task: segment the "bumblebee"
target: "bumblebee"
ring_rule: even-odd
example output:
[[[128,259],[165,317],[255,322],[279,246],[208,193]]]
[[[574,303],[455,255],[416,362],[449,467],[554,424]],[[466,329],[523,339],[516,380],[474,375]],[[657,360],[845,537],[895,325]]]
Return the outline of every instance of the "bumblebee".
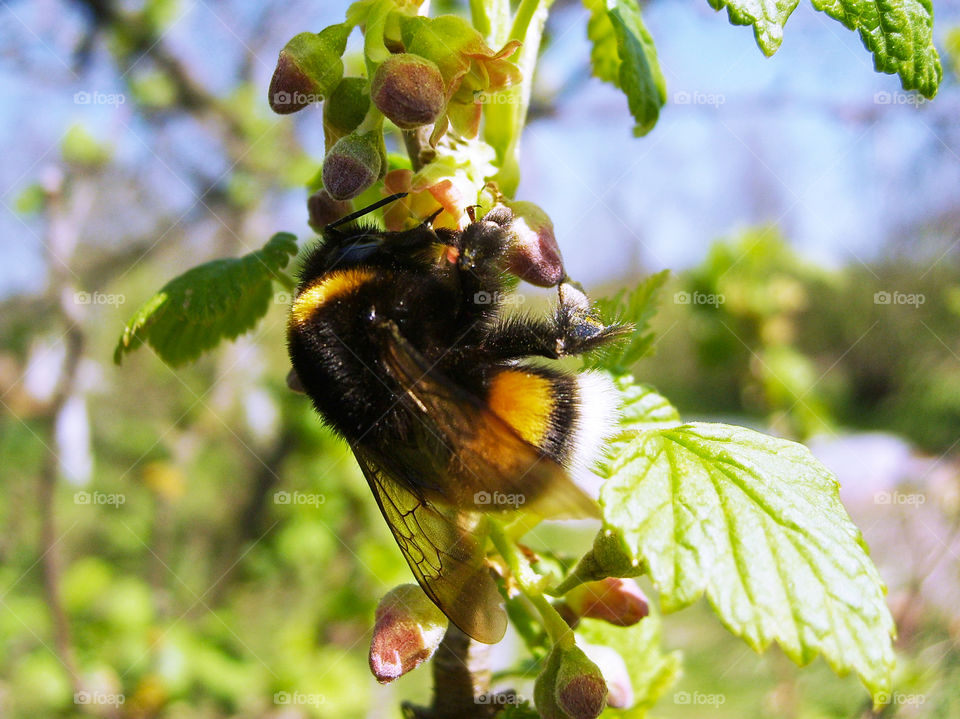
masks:
[[[500,594],[485,561],[487,515],[532,512],[543,518],[597,517],[598,507],[573,479],[599,445],[615,406],[612,391],[596,374],[575,375],[530,359],[574,356],[611,342],[628,329],[620,325],[604,325],[593,313],[584,295],[567,281],[558,286],[559,303],[550,317],[503,316],[503,300],[510,282],[505,272],[512,213],[501,205],[459,231],[431,227],[432,217],[411,230],[390,232],[355,222],[363,215],[403,196],[396,194],[325,227],[320,243],[306,255],[288,322],[288,345],[295,383],[308,395],[324,421],[349,444],[400,548],[420,586],[455,625],[479,642],[494,643],[502,639],[507,621]]]

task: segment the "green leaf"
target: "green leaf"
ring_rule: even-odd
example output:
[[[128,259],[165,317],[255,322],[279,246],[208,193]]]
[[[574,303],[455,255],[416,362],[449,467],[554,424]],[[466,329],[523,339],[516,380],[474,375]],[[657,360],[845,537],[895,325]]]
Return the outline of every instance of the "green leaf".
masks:
[[[942,77],[942,70],[939,57],[933,42],[933,8],[931,0],[812,0],[814,7],[840,22],[848,28],[858,32],[864,44],[874,56],[874,66],[877,71],[900,76],[902,87],[906,90],[917,90],[928,99],[935,96]]]
[[[287,283],[279,273],[297,251],[296,237],[289,233],[277,233],[259,250],[238,258],[215,260],[193,268],[168,283],[139,309],[126,326],[115,350],[114,361],[119,365],[124,355],[134,350],[146,341],[164,361],[172,365],[178,365],[194,359],[219,344],[221,340],[234,338],[251,329],[266,312],[273,297],[272,280]]]
[[[595,619],[581,619],[576,632],[591,644],[602,645],[616,650],[624,660],[635,695],[635,704],[627,710],[608,709],[606,713],[612,716],[620,716],[641,719],[676,681],[680,677],[682,660],[681,652],[677,651],[664,654],[661,647],[662,629],[659,615],[651,607],[651,614],[630,627],[620,627]]]
[[[614,321],[633,324],[635,329],[627,341],[588,354],[585,359],[585,368],[598,369],[608,371],[617,376],[625,374],[631,366],[651,351],[654,341],[654,336],[649,330],[649,323],[656,311],[656,303],[657,295],[669,276],[669,270],[664,270],[648,277],[629,293],[622,290],[612,297],[600,299],[597,303],[601,315],[605,322],[609,323]]]
[[[627,97],[630,111],[636,122],[633,134],[640,136],[649,132],[657,122],[660,109],[666,101],[666,86],[658,61],[653,40],[645,26],[636,0],[584,0],[584,5],[589,11],[588,36],[592,43],[591,60],[595,75],[602,80],[612,83],[622,90]]]
[[[708,0],[709,4],[718,11],[726,7],[729,20],[734,25],[753,25],[756,42],[766,56],[772,56],[779,48],[783,39],[783,29],[787,20],[798,4],[800,0]]]
[[[775,640],[797,664],[808,664],[819,652],[840,675],[854,669],[875,696],[889,689],[894,657],[890,639],[895,627],[884,601],[884,588],[860,534],[841,505],[836,478],[801,445],[741,428],[712,424],[694,423],[673,428],[634,433],[630,441],[618,443],[601,468],[601,475],[609,478],[600,492],[606,530],[647,566],[666,612],[683,608],[704,594],[725,626],[759,652]]]

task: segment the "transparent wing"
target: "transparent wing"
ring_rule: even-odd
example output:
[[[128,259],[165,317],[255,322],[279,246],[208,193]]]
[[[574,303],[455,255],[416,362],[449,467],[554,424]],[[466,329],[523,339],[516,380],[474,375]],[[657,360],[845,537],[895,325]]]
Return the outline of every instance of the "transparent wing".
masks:
[[[382,513],[413,573],[423,590],[457,627],[478,641],[493,644],[503,638],[507,620],[501,597],[485,561],[486,520],[482,515],[433,505],[392,477],[361,449],[354,447],[354,452]]]

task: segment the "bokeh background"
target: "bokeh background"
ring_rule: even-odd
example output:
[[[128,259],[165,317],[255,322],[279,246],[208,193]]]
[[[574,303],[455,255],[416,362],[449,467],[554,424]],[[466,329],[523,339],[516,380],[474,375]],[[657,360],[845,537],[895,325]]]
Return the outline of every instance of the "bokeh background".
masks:
[[[117,368],[110,357],[123,323],[165,280],[202,261],[253,250],[279,229],[309,239],[302,185],[317,169],[323,150],[319,112],[271,116],[265,94],[278,50],[295,33],[340,21],[347,2],[284,0],[1,0],[0,5],[0,249],[0,717],[398,717],[401,699],[427,700],[426,670],[380,688],[367,671],[366,654],[377,598],[410,576],[348,451],[320,426],[303,399],[285,389],[284,304],[279,301],[256,331],[175,372],[144,347]],[[589,76],[584,13],[578,2],[555,1],[526,137],[520,198],[537,202],[553,217],[569,272],[599,296],[667,266],[676,272],[660,303],[656,353],[635,368],[690,417],[734,421],[806,441],[842,480],[844,501],[873,549],[899,629],[896,689],[883,717],[960,717],[960,90],[960,2],[934,2],[945,77],[939,97],[929,104],[901,91],[897,79],[876,74],[857,37],[803,3],[790,19],[780,53],[765,60],[745,28],[731,27],[704,2],[650,1],[645,10],[669,87],[670,103],[650,136],[633,140],[623,96]],[[821,660],[800,671],[776,649],[758,657],[699,605],[665,619],[665,646],[685,653],[685,674],[654,711],[659,717],[870,717],[866,693],[853,678],[836,678]],[[501,666],[511,662],[517,645],[509,640],[496,651]],[[450,1],[434,3],[434,11],[464,11]]]

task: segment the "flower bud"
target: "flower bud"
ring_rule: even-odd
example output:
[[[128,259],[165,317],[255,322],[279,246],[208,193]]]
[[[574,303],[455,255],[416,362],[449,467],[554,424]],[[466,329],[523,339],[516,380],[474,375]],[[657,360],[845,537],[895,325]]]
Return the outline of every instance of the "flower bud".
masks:
[[[371,84],[371,99],[382,113],[402,129],[411,129],[436,122],[447,103],[443,78],[437,65],[429,59],[407,53],[392,55],[377,68]]]
[[[648,615],[649,607],[645,595],[634,580],[609,577],[599,581],[587,582],[572,589],[565,597],[566,605],[576,617],[600,619],[616,626],[632,626]]]
[[[534,203],[522,201],[506,203],[513,212],[514,218],[510,226],[514,236],[508,255],[510,272],[532,284],[544,287],[556,286],[564,276],[564,269],[552,222],[547,214]]]
[[[601,714],[605,707],[608,692],[606,682],[598,667],[586,655],[579,647],[564,652],[556,675],[555,694],[557,706],[572,719],[593,719]]]
[[[328,142],[328,148],[338,139],[353,132],[363,121],[371,104],[366,79],[358,77],[347,77],[342,79],[330,95],[328,100],[324,105],[324,128]]]
[[[369,655],[369,664],[372,672],[378,682],[385,684],[397,679],[431,658],[444,636],[447,626],[447,619],[417,584],[404,584],[393,589],[382,598],[376,610],[376,620]]]
[[[327,190],[321,189],[311,194],[307,201],[310,227],[317,232],[322,232],[325,226],[350,213],[352,208],[349,202],[334,199]]]
[[[291,39],[279,54],[277,65],[270,83],[268,98],[271,109],[280,114],[290,114],[321,100],[332,91],[340,81],[343,71],[341,56],[344,51],[350,28],[345,25],[333,25],[318,33],[304,32]]]
[[[580,646],[589,659],[596,664],[605,680],[608,692],[607,699],[607,705],[612,708],[619,709],[626,709],[632,707],[635,702],[635,696],[628,670],[625,661],[618,651],[610,647],[581,642]]]
[[[324,187],[335,200],[347,200],[357,196],[375,182],[379,176],[382,165],[380,152],[371,134],[352,134],[342,138],[335,143],[325,158],[322,170],[322,179]]]

